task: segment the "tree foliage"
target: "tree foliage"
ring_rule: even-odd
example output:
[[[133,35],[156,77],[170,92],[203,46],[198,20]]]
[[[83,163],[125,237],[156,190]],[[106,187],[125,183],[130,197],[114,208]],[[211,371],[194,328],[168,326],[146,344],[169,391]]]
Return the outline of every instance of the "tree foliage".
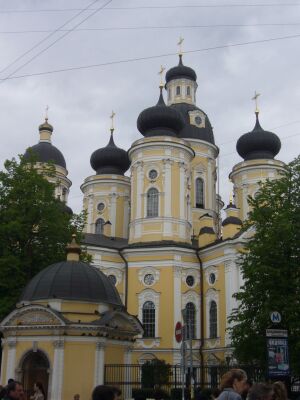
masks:
[[[244,228],[249,229],[254,228],[254,234],[247,244],[246,251],[240,261],[244,280],[244,284],[240,292],[234,295],[240,305],[233,312],[229,319],[234,324],[231,329],[232,341],[237,359],[242,362],[258,362],[262,365],[267,364],[265,330],[272,327],[270,319],[270,312],[277,311],[281,313],[282,319],[280,327],[288,330],[289,334],[290,360],[293,370],[299,373],[300,369],[300,221],[300,156],[287,166],[281,178],[277,180],[269,180],[262,184],[260,189],[255,198],[248,198],[252,209],[246,222]]]
[[[0,319],[13,309],[22,290],[28,281],[41,270],[51,264],[65,259],[65,248],[73,233],[77,234],[77,239],[80,240],[85,221],[85,214],[71,215],[65,212],[64,205],[60,200],[55,198],[55,184],[49,182],[46,178],[54,176],[54,166],[50,164],[37,171],[34,157],[30,161],[20,158],[19,162],[14,159],[5,162],[5,170],[0,172]]]

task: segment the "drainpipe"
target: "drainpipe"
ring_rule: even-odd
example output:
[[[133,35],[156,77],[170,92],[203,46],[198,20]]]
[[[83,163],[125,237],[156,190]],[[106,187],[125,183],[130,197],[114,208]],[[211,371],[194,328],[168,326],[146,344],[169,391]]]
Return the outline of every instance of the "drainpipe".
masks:
[[[117,251],[119,251],[120,256],[124,262],[125,264],[125,300],[124,298],[125,308],[127,312],[128,300],[128,263],[124,256],[122,252],[122,249],[121,249]]]
[[[196,255],[198,259],[200,268],[200,329],[200,337],[201,335],[200,342],[200,364],[201,372],[200,370],[201,382],[202,387],[204,383],[204,375],[205,377],[204,370],[204,360],[203,356],[204,340],[204,307],[203,278],[203,265],[201,259],[199,255],[199,250],[196,250]]]

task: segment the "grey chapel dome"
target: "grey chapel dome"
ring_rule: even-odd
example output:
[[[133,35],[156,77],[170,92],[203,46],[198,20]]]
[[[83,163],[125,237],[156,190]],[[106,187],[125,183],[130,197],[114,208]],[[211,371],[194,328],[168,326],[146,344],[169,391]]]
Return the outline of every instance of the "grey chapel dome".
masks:
[[[53,131],[53,126],[48,123],[48,118],[46,118],[44,123],[39,126],[39,131],[41,136],[45,132],[47,132],[49,136],[47,140],[42,140],[37,144],[28,148],[25,153],[24,156],[25,159],[29,159],[33,155],[37,157],[37,161],[43,163],[52,162],[56,165],[60,166],[66,169],[66,163],[65,159],[63,155],[59,149],[52,145],[51,140],[51,135]]]
[[[94,303],[106,303],[122,307],[123,305],[119,295],[115,287],[106,275],[94,267],[80,261],[63,261],[49,266],[32,278],[25,288],[20,298],[19,302],[27,302],[39,300],[47,300],[56,299],[63,300],[84,301]]]

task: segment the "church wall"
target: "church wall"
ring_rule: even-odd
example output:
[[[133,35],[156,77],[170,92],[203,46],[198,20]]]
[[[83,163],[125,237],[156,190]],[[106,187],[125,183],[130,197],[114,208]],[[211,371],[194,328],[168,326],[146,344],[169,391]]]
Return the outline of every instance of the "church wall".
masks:
[[[64,349],[64,369],[63,382],[62,399],[71,399],[78,392],[82,398],[89,398],[89,397],[94,386],[95,353],[95,343],[86,343],[78,341],[79,342],[65,342]]]

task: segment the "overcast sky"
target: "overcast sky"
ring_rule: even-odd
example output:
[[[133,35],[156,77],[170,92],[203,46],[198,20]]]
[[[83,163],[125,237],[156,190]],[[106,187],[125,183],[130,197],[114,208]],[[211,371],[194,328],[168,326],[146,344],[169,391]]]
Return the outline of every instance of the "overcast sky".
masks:
[[[227,203],[229,196],[228,176],[234,164],[242,160],[235,151],[237,137],[253,129],[255,119],[252,99],[255,90],[259,92],[260,122],[264,129],[273,131],[281,138],[282,148],[277,158],[287,163],[299,154],[300,134],[300,0],[267,0],[110,0],[72,0],[0,0],[0,77],[31,75],[23,78],[0,80],[0,125],[1,133],[0,164],[24,152],[27,147],[38,142],[38,126],[44,120],[45,108],[49,104],[49,122],[55,127],[51,142],[64,153],[72,185],[68,203],[76,213],[83,207],[80,186],[87,176],[94,174],[89,162],[91,153],[109,141],[110,114],[113,109],[116,113],[115,143],[127,150],[133,141],[142,137],[135,126],[140,111],[157,103],[159,79],[158,73],[161,63],[168,69],[177,64],[177,43],[180,36],[184,37],[184,63],[196,71],[198,78],[197,105],[207,113],[214,128],[215,140],[220,149],[220,183],[222,199]],[[58,31],[10,67],[6,67],[73,17],[90,4],[90,8],[62,28],[71,29],[94,12],[94,14],[70,33]],[[33,75],[42,72],[106,63],[113,64],[43,75]],[[24,66],[29,60],[63,35],[65,37]],[[121,61],[143,57],[143,60],[117,63]],[[257,42],[233,47],[227,45]]]

